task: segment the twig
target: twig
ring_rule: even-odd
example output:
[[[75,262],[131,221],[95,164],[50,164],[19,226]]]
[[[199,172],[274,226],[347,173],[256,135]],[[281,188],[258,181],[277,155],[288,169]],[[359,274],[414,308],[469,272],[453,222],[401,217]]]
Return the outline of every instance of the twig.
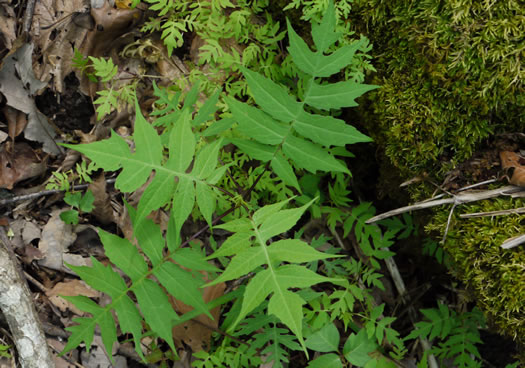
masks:
[[[32,22],[34,13],[36,0],[28,0],[26,3],[26,9],[23,20],[23,33],[25,34],[29,34],[31,27]]]
[[[17,266],[17,261],[10,252],[9,241],[3,227],[0,227],[0,307],[5,316],[10,328],[17,350],[20,364],[24,368],[54,368],[54,364],[51,357],[44,334],[41,327],[38,315],[32,302],[31,295],[26,283],[21,276]]]
[[[502,248],[505,249],[510,249],[515,247],[523,243],[525,243],[525,234],[505,240],[501,245]]]
[[[519,208],[504,210],[495,211],[483,212],[470,213],[464,214],[460,214],[460,218],[473,218],[477,217],[498,216],[503,215],[518,214],[525,213],[525,207],[521,207]]]
[[[473,192],[455,194],[452,198],[446,198],[437,200],[433,200],[425,202],[421,202],[411,205],[399,208],[373,217],[366,221],[367,225],[393,216],[412,211],[430,208],[447,204],[452,204],[457,205],[497,197],[503,195],[509,195],[516,192],[525,191],[525,189],[520,187],[509,185],[511,186],[506,186],[496,189],[473,193]]]
[[[397,290],[401,297],[401,301],[405,304],[408,304],[408,294],[406,290],[406,287],[400,273],[396,263],[393,257],[390,257],[384,260],[396,287]],[[411,303],[408,307],[409,318],[414,325],[415,323],[417,314],[413,305]],[[430,368],[440,368],[435,357],[433,354],[429,354],[427,358]],[[425,338],[419,338],[419,339],[424,350],[426,351],[430,350],[432,346],[430,342]]]
[[[458,204],[454,203],[451,208],[449,214],[447,221],[447,223],[442,240],[442,244],[445,244],[445,241],[449,230],[452,217],[454,210]]]
[[[36,199],[44,196],[51,195],[64,192],[62,190],[45,190],[40,192],[22,195],[12,197],[8,199],[0,200],[0,206],[4,206],[10,204],[22,201]],[[74,187],[75,190],[82,190],[88,188],[89,184],[81,184]],[[110,184],[115,182],[114,178],[106,179],[106,183]]]

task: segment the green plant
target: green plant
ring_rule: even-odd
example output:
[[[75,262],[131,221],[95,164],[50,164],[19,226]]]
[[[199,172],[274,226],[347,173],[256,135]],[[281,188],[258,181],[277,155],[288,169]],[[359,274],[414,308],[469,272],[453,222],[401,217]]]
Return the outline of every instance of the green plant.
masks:
[[[80,53],[76,48],[72,62],[72,65],[88,78],[92,82],[99,82],[108,88],[96,92],[98,96],[93,102],[96,105],[97,119],[100,120],[114,110],[120,111],[126,106],[132,105],[135,95],[135,91],[141,77],[132,78],[124,84],[118,77],[118,67],[113,62],[112,58],[94,57],[92,56],[86,57]]]
[[[60,218],[67,224],[77,225],[79,221],[79,214],[83,212],[88,213],[92,211],[94,207],[93,204],[95,198],[90,190],[89,190],[83,195],[79,192],[74,193],[68,192],[65,194],[64,201],[74,209],[65,211],[60,214]]]
[[[233,93],[222,98],[216,91],[202,106],[197,102],[200,86],[195,84],[181,102],[181,93],[154,85],[154,93],[157,98],[152,114],[156,122],[149,124],[135,101],[135,119],[132,150],[124,139],[112,131],[110,139],[89,144],[64,146],[81,152],[106,172],[120,170],[114,186],[123,193],[134,192],[151,178],[136,208],[128,207],[137,246],[130,241],[100,229],[99,234],[111,265],[105,265],[92,258],[93,267],[70,267],[90,286],[109,295],[112,302],[102,307],[91,299],[80,296],[66,298],[92,316],[76,318],[64,353],[83,343],[89,348],[98,325],[108,352],[117,339],[116,318],[122,332],[131,336],[138,354],[146,360],[140,345],[145,334],[153,336],[156,362],[176,355],[171,327],[202,314],[209,316],[212,308],[224,305],[224,319],[220,328],[226,335],[216,339],[210,352],[195,352],[195,367],[247,367],[273,362],[274,367],[283,367],[294,353],[301,354],[307,361],[312,350],[323,354],[308,363],[309,367],[340,367],[348,363],[361,367],[393,367],[407,352],[403,339],[392,326],[395,321],[385,304],[377,305],[370,291],[374,288],[384,289],[380,262],[394,254],[389,248],[396,239],[414,231],[411,219],[385,221],[382,226],[365,224],[375,211],[368,202],[349,208],[348,169],[343,158],[352,155],[344,148],[348,144],[371,141],[368,137],[335,116],[340,108],[356,106],[355,98],[377,87],[349,79],[333,83],[333,79],[352,64],[364,41],[348,44],[340,41],[334,7],[331,1],[321,22],[312,24],[313,51],[288,22],[289,50],[296,72],[296,87],[284,86],[244,67],[238,67],[248,86],[244,103],[234,99]],[[353,232],[367,261],[346,257],[323,236],[306,243],[298,230],[308,207],[317,218],[324,214],[335,234],[341,226],[345,237]],[[200,12],[222,10],[229,2],[190,4],[151,0],[163,16],[192,5]],[[204,303],[200,289],[225,282],[240,282],[237,289],[209,303]],[[168,210],[170,217],[165,235],[147,215],[161,208]],[[191,236],[182,230],[192,215],[195,222],[202,218],[206,224]],[[213,251],[207,253],[190,243],[210,231],[209,245]],[[195,309],[180,316],[168,301],[174,297]],[[336,179],[321,191],[318,171]],[[217,246],[218,229],[232,233]],[[171,353],[158,357],[158,348],[164,341]],[[221,102],[229,111],[216,120]],[[203,20],[189,17],[188,24]]]
[[[422,337],[432,340],[439,340],[439,346],[434,342],[434,347],[426,352],[428,354],[435,354],[438,358],[443,359],[452,358],[455,364],[460,368],[470,368],[481,367],[481,357],[475,344],[481,343],[480,337],[478,329],[485,327],[486,324],[484,316],[479,309],[475,308],[471,311],[458,314],[454,311],[449,309],[446,305],[439,303],[438,308],[428,309],[422,309],[421,313],[425,316],[428,321],[422,321],[415,324],[415,328],[405,339],[407,340]]]
[[[77,180],[78,184],[87,183],[91,183],[91,178],[90,176],[92,172],[97,170],[96,165],[91,161],[88,165],[84,160],[80,164],[78,163],[76,164],[74,169],[71,169],[65,172],[59,172],[57,171],[52,173],[52,177],[48,181],[45,189],[54,190],[59,190],[69,192],[74,181]]]
[[[0,357],[8,358],[8,359],[12,358],[11,353],[10,355],[9,351],[11,348],[11,346],[2,344],[0,344]]]
[[[103,341],[109,352],[117,336],[112,311],[116,311],[122,331],[131,333],[139,354],[143,319],[153,334],[162,338],[174,350],[171,328],[180,318],[173,310],[163,289],[149,278],[153,275],[170,295],[194,307],[198,312],[210,315],[198,290],[204,283],[197,271],[220,272],[204,260],[202,253],[183,247],[189,240],[182,239],[181,228],[193,210],[195,204],[208,225],[234,232],[210,258],[225,257],[235,254],[225,269],[210,285],[235,279],[251,272],[257,273],[246,286],[240,311],[227,330],[232,330],[271,294],[266,313],[273,315],[291,331],[306,354],[302,325],[304,300],[289,288],[308,288],[320,282],[339,282],[309,270],[299,264],[336,256],[319,252],[300,240],[286,239],[267,244],[269,240],[293,227],[310,204],[297,208],[283,209],[290,200],[264,206],[255,211],[247,207],[243,217],[217,226],[218,218],[212,221],[217,199],[216,185],[229,166],[217,167],[217,158],[225,139],[218,137],[208,142],[194,133],[192,127],[200,124],[191,118],[193,101],[190,92],[182,109],[177,114],[161,137],[143,117],[137,104],[134,136],[135,151],[131,152],[126,141],[113,132],[108,140],[78,146],[64,145],[82,153],[103,169],[111,171],[121,169],[114,186],[123,192],[131,192],[143,185],[154,170],[156,175],[144,191],[136,211],[129,208],[135,236],[149,262],[140,255],[139,250],[128,241],[100,229],[99,233],[108,257],[112,263],[130,277],[132,282],[128,287],[115,271],[93,259],[93,268],[71,266],[89,285],[110,295],[113,302],[102,308],[86,297],[67,297],[81,309],[91,313],[92,317],[76,318],[77,325],[68,329],[73,333],[64,351],[70,350],[83,341],[89,349],[96,324],[100,326]],[[237,123],[236,137],[229,140],[273,169],[284,178],[284,182],[300,190],[290,159],[298,167],[314,173],[318,170],[348,172],[347,168],[330,153],[329,147],[370,140],[354,128],[335,118],[304,111],[307,105],[324,110],[356,105],[354,98],[375,87],[352,82],[320,83],[315,78],[329,77],[352,62],[357,46],[343,46],[327,56],[323,54],[341,35],[334,32],[335,18],[332,9],[321,24],[313,26],[312,34],[317,51],[313,53],[289,25],[290,53],[303,73],[301,80],[306,87],[300,103],[282,87],[256,73],[242,69],[252,93],[261,110],[229,98],[228,102]],[[165,242],[158,227],[146,218],[150,212],[164,206],[171,202],[171,217]],[[127,294],[133,291],[141,312]],[[164,95],[163,103],[173,106],[173,100]],[[232,198],[233,208],[240,204],[232,193],[228,193]],[[163,146],[167,146],[168,158],[163,157]],[[261,125],[253,116],[257,116],[266,126]],[[167,247],[167,254],[163,254],[164,243]]]

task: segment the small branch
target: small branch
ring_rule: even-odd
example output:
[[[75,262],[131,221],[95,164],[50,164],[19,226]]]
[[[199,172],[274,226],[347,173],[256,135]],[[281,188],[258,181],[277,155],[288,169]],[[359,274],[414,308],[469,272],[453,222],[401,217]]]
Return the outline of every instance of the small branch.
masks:
[[[525,234],[505,240],[501,245],[502,248],[505,249],[510,249],[522,244],[525,243]]]
[[[416,203],[416,204],[403,207],[375,216],[366,221],[367,225],[390,217],[412,211],[430,208],[447,204],[452,204],[457,205],[497,197],[503,195],[509,195],[516,192],[525,191],[525,189],[517,186],[505,186],[497,189],[473,193],[474,192],[460,193],[451,198],[447,198]]]
[[[478,217],[497,216],[515,214],[520,214],[525,213],[525,207],[521,207],[521,208],[510,209],[506,210],[493,211],[485,212],[478,212],[474,213],[460,214],[460,218],[474,218]]]
[[[29,33],[31,29],[32,22],[35,8],[36,0],[28,0],[26,3],[26,9],[23,20],[23,29],[22,29],[24,34],[29,34]]]
[[[23,195],[15,196],[11,198],[3,200],[0,200],[0,206],[4,206],[10,204],[22,201],[34,199],[49,195],[65,192],[62,190],[46,190],[35,193],[27,194]],[[72,187],[72,189],[77,190],[82,190],[88,188],[89,184],[83,184],[77,185]],[[115,179],[106,179],[106,183],[110,184],[115,182]]]
[[[401,299],[404,304],[408,304],[408,295],[407,290],[396,263],[393,257],[390,257],[384,260],[396,287],[397,290],[401,297]],[[412,323],[415,325],[417,313],[412,303],[408,307],[409,317]],[[428,364],[430,368],[440,368],[435,357],[433,354],[429,354],[427,358],[428,360]],[[424,350],[427,351],[431,349],[432,347],[431,343],[425,338],[419,338],[419,339]]]
[[[44,334],[41,327],[39,318],[32,301],[30,292],[17,267],[17,261],[9,247],[9,241],[3,227],[0,227],[0,307],[5,316],[8,323],[16,346],[20,363],[23,368],[54,368],[55,366],[51,357]]]

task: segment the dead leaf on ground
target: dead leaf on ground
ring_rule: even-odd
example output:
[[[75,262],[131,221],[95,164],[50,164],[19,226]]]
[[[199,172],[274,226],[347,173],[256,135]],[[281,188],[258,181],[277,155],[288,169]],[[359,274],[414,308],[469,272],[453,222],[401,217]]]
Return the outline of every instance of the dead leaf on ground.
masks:
[[[196,352],[209,349],[211,340],[211,336],[213,332],[213,328],[218,328],[220,313],[220,305],[209,312],[214,317],[212,321],[208,316],[201,314],[195,318],[198,322],[191,320],[175,326],[172,330],[175,344],[179,347],[183,346],[182,342],[191,347],[192,351]],[[204,302],[207,303],[223,295],[226,286],[224,282],[215,285],[203,288],[202,290]],[[193,310],[193,308],[180,301],[170,297],[170,300],[176,312],[182,315]],[[208,281],[207,276],[204,280]]]
[[[34,15],[31,29],[32,37],[37,47],[35,54],[36,59],[42,58],[43,61],[35,64],[35,71],[38,77],[47,83],[53,79],[53,85],[55,90],[60,93],[64,92],[63,79],[73,71],[72,62],[75,48],[80,49],[84,43],[89,30],[81,25],[76,24],[72,18],[77,14],[89,11],[83,0],[41,0],[36,2]]]
[[[9,153],[7,148],[8,144],[4,144],[2,152],[0,152],[0,187],[10,189],[18,182],[41,175],[46,171],[46,162],[39,159],[29,145],[25,143],[19,143],[13,146],[12,153]]]
[[[53,154],[59,154],[63,151],[57,144],[55,139],[56,133],[43,114],[37,108],[33,96],[47,84],[35,78],[32,67],[31,58],[34,45],[26,43],[5,58],[1,66],[0,73],[0,92],[7,98],[7,105],[28,115],[28,123],[24,130],[24,135],[26,139],[42,143],[44,151]]]
[[[13,108],[6,104],[3,109],[4,115],[8,123],[8,127],[9,137],[14,141],[15,138],[22,133],[27,125],[27,116],[23,112]]]
[[[16,15],[12,6],[14,5],[0,2],[0,39],[3,40],[6,49],[11,49],[16,38],[16,28],[17,22]]]
[[[525,187],[525,158],[518,154],[514,152],[508,151],[503,151],[499,153],[503,170],[504,169],[509,173],[512,171],[509,181],[509,183],[521,187]]]
[[[73,244],[77,237],[73,230],[72,226],[64,223],[60,218],[60,213],[64,211],[63,208],[52,212],[48,223],[44,226],[39,244],[39,250],[46,256],[38,262],[42,266],[75,275],[75,273],[65,266],[64,262],[70,264],[77,266],[91,266],[91,260],[80,255],[68,253],[68,248]]]
[[[51,302],[62,312],[69,310],[80,316],[84,315],[85,313],[78,309],[70,302],[61,297],[62,295],[67,296],[77,296],[81,295],[92,298],[98,298],[101,294],[87,285],[84,281],[74,279],[63,282],[59,282],[50,290],[46,294]]]
[[[114,220],[113,209],[111,205],[111,199],[109,195],[106,190],[106,182],[104,174],[100,174],[92,183],[89,184],[88,188],[92,193],[94,197],[94,208],[91,213],[101,224],[107,225],[115,221]]]

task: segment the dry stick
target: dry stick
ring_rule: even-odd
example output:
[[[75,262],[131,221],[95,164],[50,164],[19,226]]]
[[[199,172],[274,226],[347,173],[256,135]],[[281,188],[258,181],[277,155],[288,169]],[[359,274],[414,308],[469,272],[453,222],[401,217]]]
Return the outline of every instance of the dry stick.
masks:
[[[447,198],[416,203],[416,204],[403,207],[375,216],[365,222],[369,224],[397,215],[416,210],[425,209],[447,204],[453,204],[457,205],[496,197],[503,195],[509,195],[516,192],[525,191],[525,189],[520,187],[509,185],[497,189],[484,191],[475,193],[470,192],[466,193],[460,193],[451,198]]]
[[[22,201],[34,199],[39,198],[44,196],[56,194],[64,192],[63,190],[46,190],[35,193],[27,194],[23,195],[15,196],[11,198],[3,200],[0,200],[0,206],[4,206],[10,204]],[[74,190],[82,190],[88,188],[89,184],[82,184],[74,186]],[[114,183],[115,179],[111,178],[106,180],[106,184]]]
[[[24,368],[52,368],[55,366],[51,357],[44,334],[41,327],[39,318],[32,301],[30,292],[17,266],[17,261],[9,247],[9,241],[3,227],[0,227],[0,307],[5,316],[10,328],[18,352],[20,365]]]
[[[390,257],[384,260],[393,280],[397,290],[401,297],[402,302],[406,304],[408,296],[404,282],[401,276],[398,268],[393,257]],[[409,317],[413,325],[415,323],[417,314],[413,305],[412,304],[408,306]],[[435,357],[433,354],[429,354],[428,358],[429,368],[440,368]],[[432,346],[429,341],[425,338],[419,338],[419,339],[424,350],[429,351]]]
[[[513,209],[484,212],[478,212],[474,213],[460,214],[460,218],[472,218],[479,217],[496,216],[525,213],[525,207],[522,207]]]
[[[28,0],[26,4],[26,9],[23,20],[23,33],[28,34],[29,34],[31,27],[33,17],[34,13],[36,0]]]

